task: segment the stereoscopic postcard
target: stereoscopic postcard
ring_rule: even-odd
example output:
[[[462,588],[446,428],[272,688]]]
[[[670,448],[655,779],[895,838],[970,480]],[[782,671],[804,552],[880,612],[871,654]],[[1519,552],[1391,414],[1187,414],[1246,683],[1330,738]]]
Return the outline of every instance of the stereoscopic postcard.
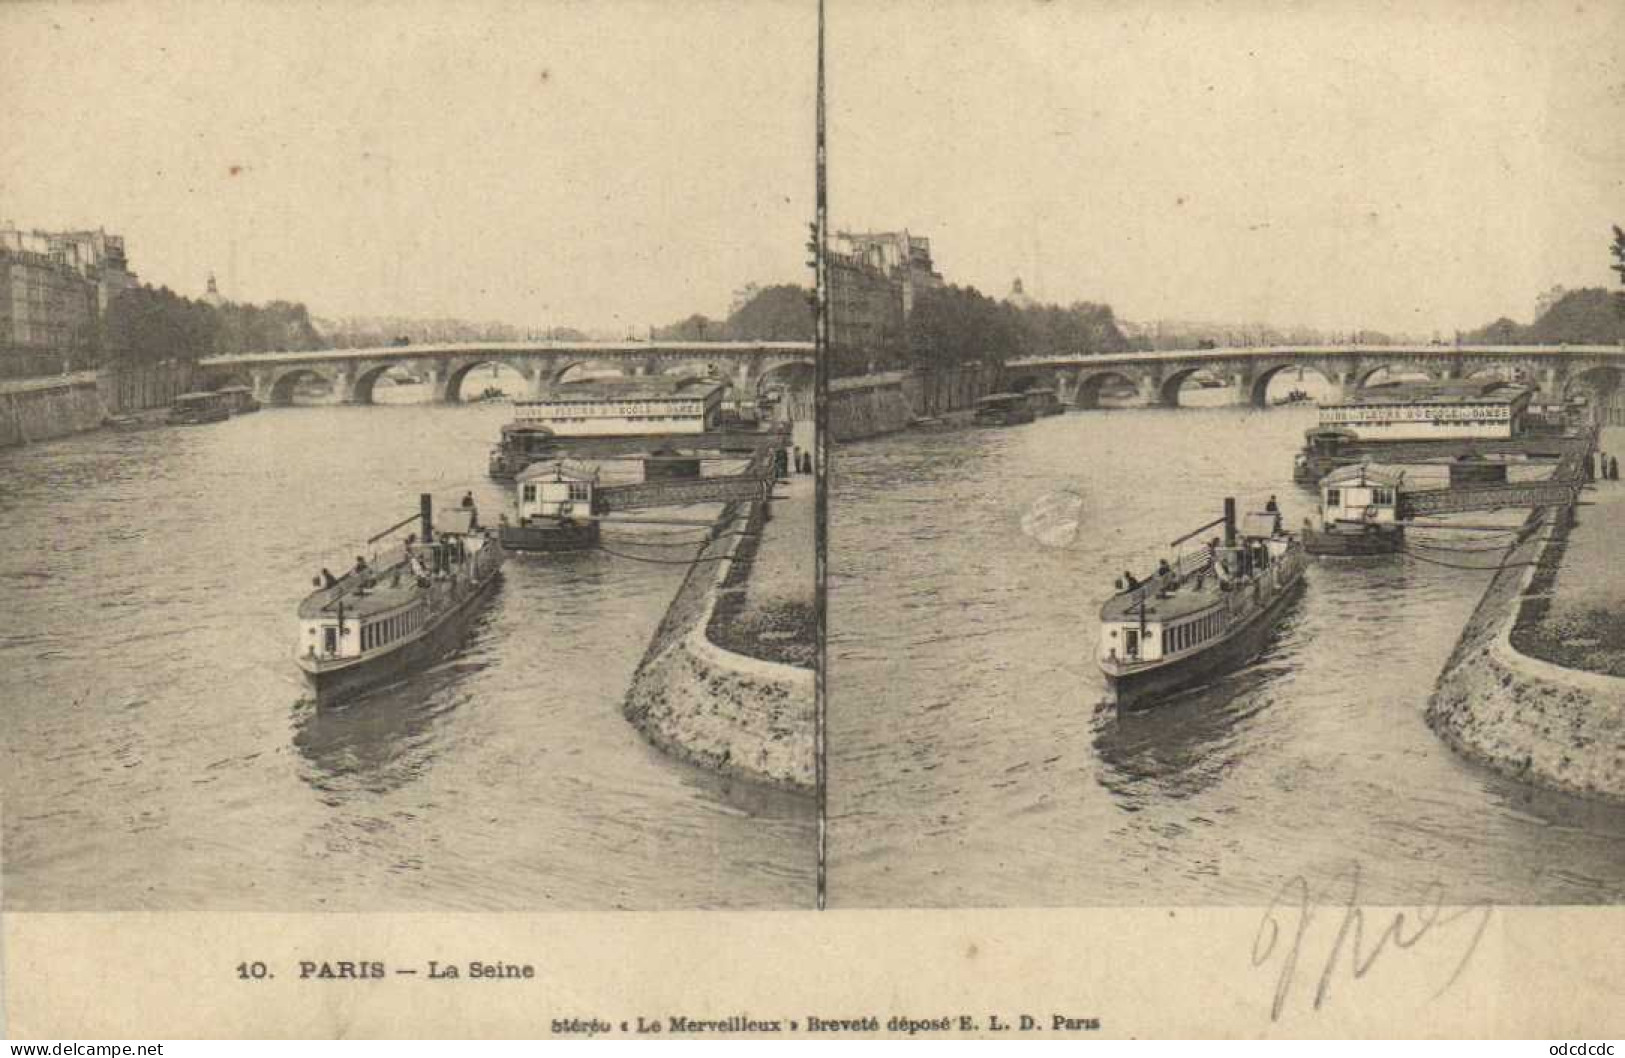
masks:
[[[0,637],[0,964],[5,1032],[22,1039],[473,1037],[643,1038],[1618,1037],[1625,873],[1625,140],[1625,8],[1551,3],[770,2],[151,3],[0,6],[0,577],[9,624]]]

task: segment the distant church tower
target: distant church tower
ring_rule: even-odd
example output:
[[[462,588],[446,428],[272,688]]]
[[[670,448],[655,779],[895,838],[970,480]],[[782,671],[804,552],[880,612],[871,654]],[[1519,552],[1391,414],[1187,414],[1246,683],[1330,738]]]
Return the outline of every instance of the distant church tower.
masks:
[[[1034,299],[1025,293],[1022,280],[1018,276],[1014,281],[1011,292],[1004,300],[1016,307],[1024,309],[1031,307],[1035,304]]]
[[[224,302],[218,290],[215,275],[211,272],[208,277],[207,288],[203,301],[212,306],[218,307]]]

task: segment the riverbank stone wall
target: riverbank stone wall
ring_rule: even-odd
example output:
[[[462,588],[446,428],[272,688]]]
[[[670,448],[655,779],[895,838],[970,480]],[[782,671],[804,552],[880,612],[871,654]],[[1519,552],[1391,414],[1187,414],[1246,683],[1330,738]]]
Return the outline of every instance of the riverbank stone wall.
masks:
[[[1543,557],[1562,542],[1569,525],[1567,511],[1548,509],[1534,513],[1524,527],[1525,536],[1490,583],[1435,686],[1427,711],[1428,724],[1455,750],[1499,772],[1539,786],[1607,801],[1625,802],[1625,678],[1567,668],[1522,654],[1512,645],[1511,634],[1526,603],[1534,601],[1531,588]]]
[[[733,504],[726,508],[710,541],[699,550],[700,561],[693,566],[669,608],[633,678],[623,706],[623,715],[660,749],[704,768],[784,789],[811,794],[815,781],[815,695],[813,670],[749,657],[718,647],[708,635],[723,582],[740,577],[734,563],[748,561],[739,552],[742,534],[761,530],[768,505],[753,501]]]

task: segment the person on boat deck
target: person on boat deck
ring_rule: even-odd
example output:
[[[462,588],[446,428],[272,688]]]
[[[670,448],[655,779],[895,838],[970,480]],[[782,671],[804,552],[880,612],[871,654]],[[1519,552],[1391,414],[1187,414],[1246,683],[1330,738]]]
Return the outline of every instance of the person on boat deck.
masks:
[[[1157,574],[1159,578],[1168,578],[1173,572],[1169,562],[1166,558],[1162,558],[1159,563]]]
[[[322,567],[321,572],[322,587],[329,588],[334,586],[338,580],[328,568]]]
[[[465,491],[465,494],[461,502],[461,506],[466,509],[471,509],[475,507],[475,502],[471,491]]]
[[[1133,590],[1139,586],[1139,581],[1135,578],[1131,572],[1124,571],[1123,578],[1123,582],[1126,584],[1127,590]]]
[[[1265,506],[1265,513],[1279,514],[1279,508],[1275,494],[1271,494]]]

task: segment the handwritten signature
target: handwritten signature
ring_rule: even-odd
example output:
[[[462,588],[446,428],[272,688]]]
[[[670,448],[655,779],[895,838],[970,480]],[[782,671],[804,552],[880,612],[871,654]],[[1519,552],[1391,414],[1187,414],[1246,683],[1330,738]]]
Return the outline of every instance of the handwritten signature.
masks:
[[[1270,1020],[1278,1020],[1293,988],[1301,958],[1308,960],[1314,957],[1306,951],[1305,938],[1317,914],[1336,913],[1342,916],[1336,937],[1325,957],[1314,996],[1313,1009],[1321,1009],[1347,950],[1347,965],[1356,981],[1366,976],[1388,949],[1411,949],[1430,935],[1440,935],[1456,922],[1478,915],[1477,925],[1465,942],[1452,972],[1433,997],[1441,996],[1460,977],[1478,947],[1495,909],[1488,904],[1445,910],[1443,885],[1436,882],[1428,885],[1413,915],[1405,912],[1373,914],[1361,907],[1361,867],[1357,862],[1334,878],[1334,884],[1346,876],[1349,894],[1343,904],[1316,907],[1308,880],[1296,875],[1282,886],[1265,912],[1252,946],[1252,964],[1257,969],[1279,957],[1281,963],[1275,984]],[[1368,941],[1368,928],[1378,930]]]

